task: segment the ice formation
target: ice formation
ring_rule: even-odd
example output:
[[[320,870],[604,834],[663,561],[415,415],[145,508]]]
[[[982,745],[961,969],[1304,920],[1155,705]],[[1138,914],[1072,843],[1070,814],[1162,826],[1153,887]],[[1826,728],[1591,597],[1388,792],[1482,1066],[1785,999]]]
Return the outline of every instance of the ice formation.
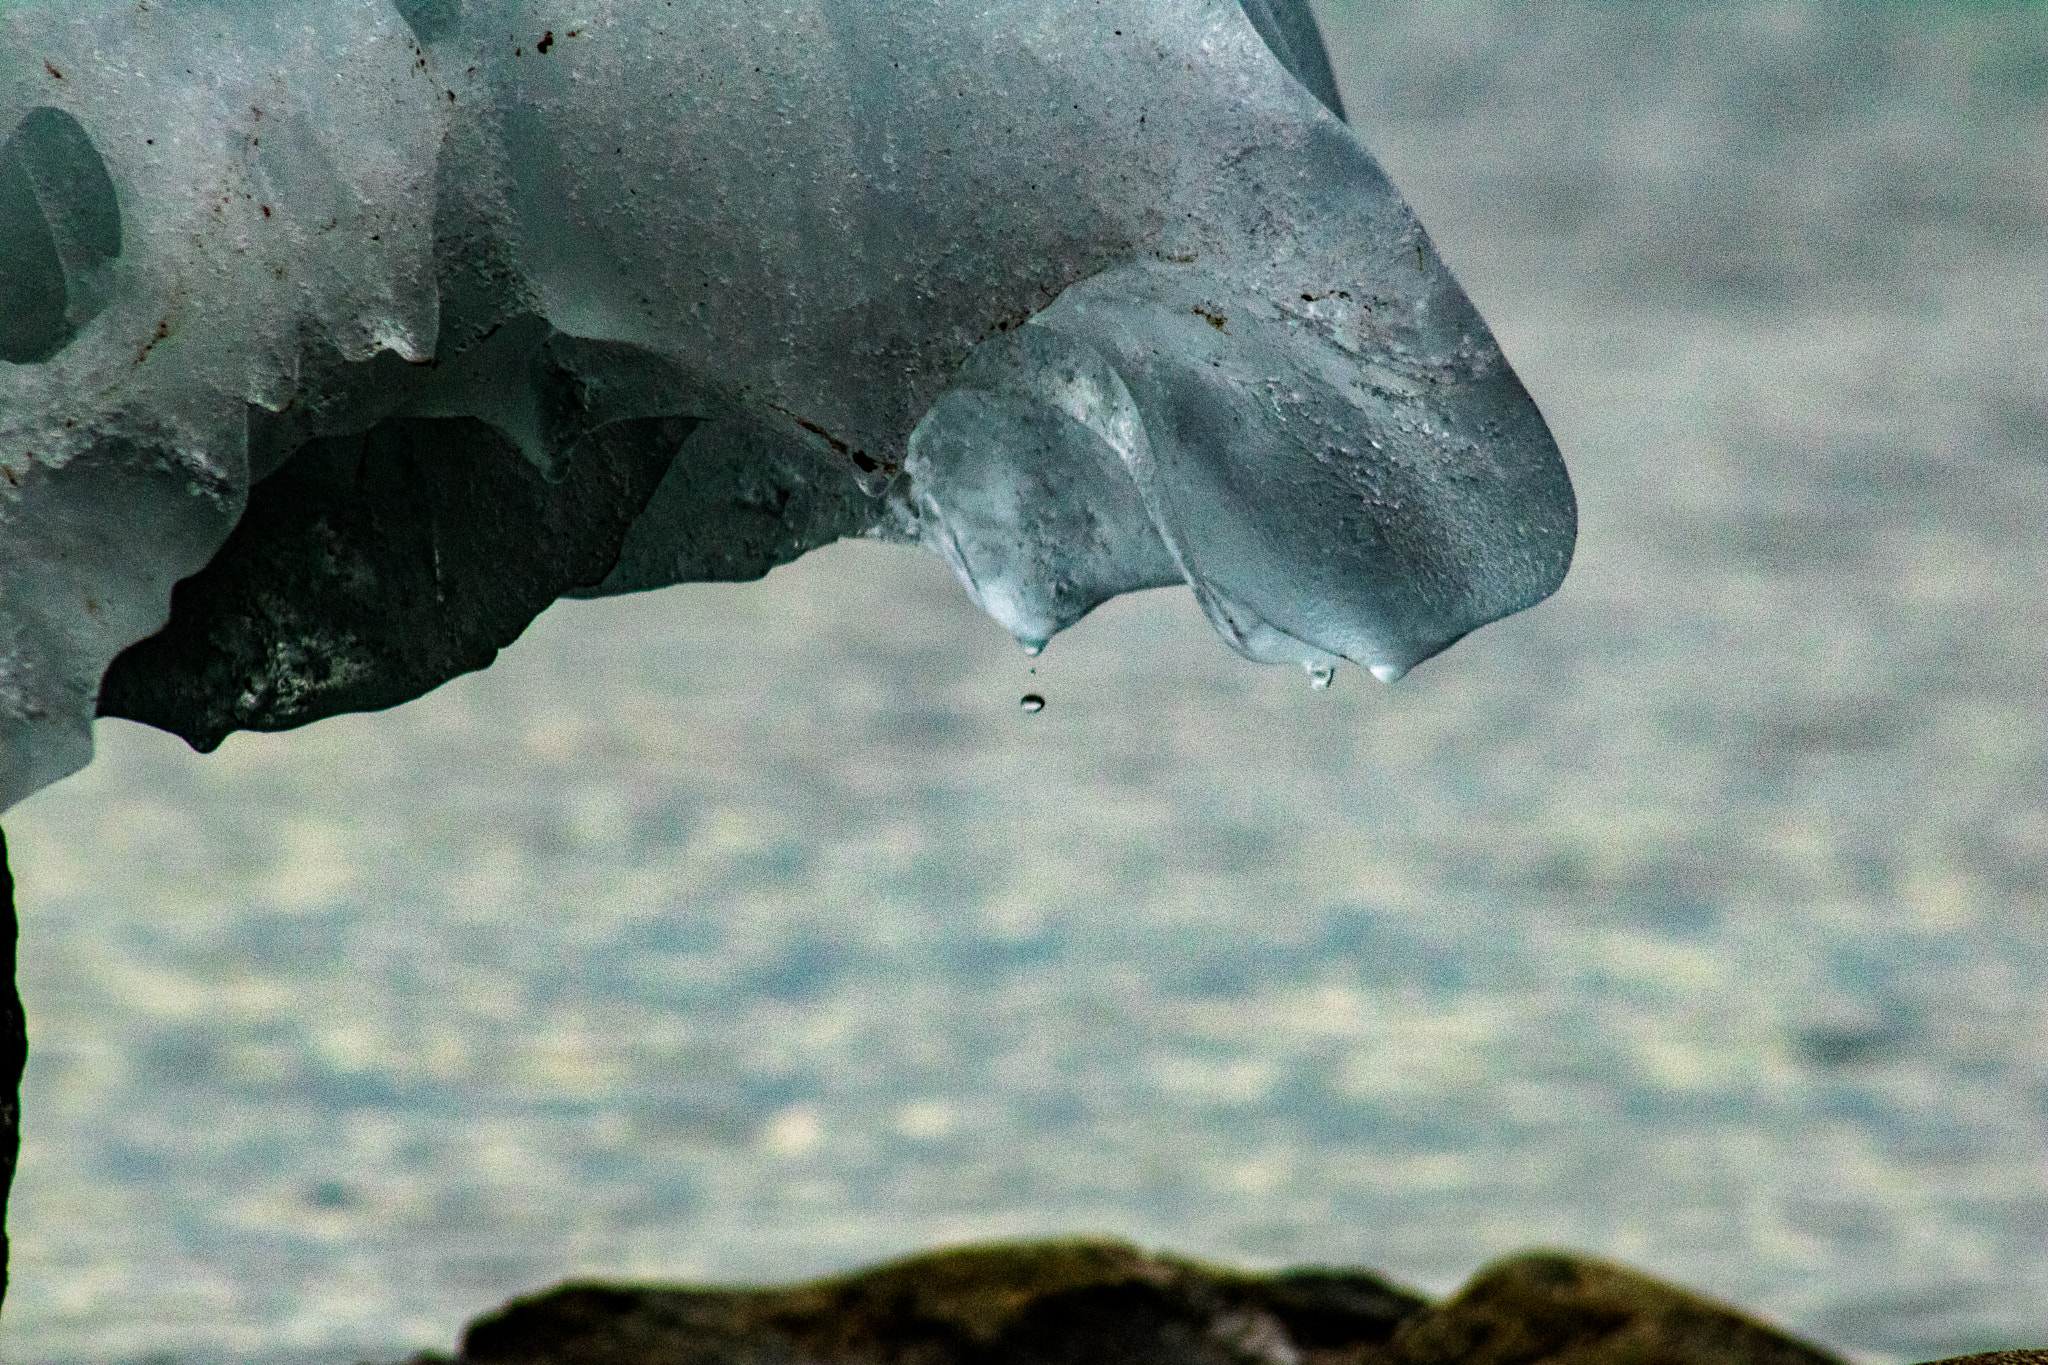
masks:
[[[1386,678],[1556,588],[1575,541],[1575,502],[1546,425],[1405,204],[1347,127],[1306,0],[800,0],[747,6],[683,0],[0,0],[0,355],[0,807],[85,763],[94,712],[144,719],[209,748],[234,728],[276,729],[405,700],[489,659],[553,599],[751,576],[843,535],[924,540],[988,611],[1032,648],[1115,593],[1186,580],[1225,639],[1254,660],[1363,664]]]

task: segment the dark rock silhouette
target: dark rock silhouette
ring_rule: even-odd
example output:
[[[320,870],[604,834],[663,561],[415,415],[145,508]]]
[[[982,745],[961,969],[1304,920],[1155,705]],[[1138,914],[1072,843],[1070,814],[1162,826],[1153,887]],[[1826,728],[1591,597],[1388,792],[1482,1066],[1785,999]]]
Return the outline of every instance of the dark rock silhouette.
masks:
[[[25,1015],[16,984],[16,948],[18,933],[4,831],[0,831],[0,973],[0,1059],[0,1300],[4,1300],[7,1283],[8,1245],[4,1225],[4,1210],[19,1156],[19,1089],[27,1052]]]
[[[1315,1268],[1253,1275],[1145,1253],[1114,1242],[1077,1241],[945,1250],[830,1280],[784,1288],[726,1289],[572,1284],[520,1301],[471,1324],[455,1362],[463,1365],[988,1365],[1497,1365],[1840,1365],[1839,1358],[1689,1292],[1590,1258],[1547,1252],[1517,1256],[1480,1272],[1459,1295],[1436,1305],[1369,1272]],[[449,1365],[445,1357],[422,1356],[413,1365]],[[2019,1358],[1982,1365],[2039,1365]]]

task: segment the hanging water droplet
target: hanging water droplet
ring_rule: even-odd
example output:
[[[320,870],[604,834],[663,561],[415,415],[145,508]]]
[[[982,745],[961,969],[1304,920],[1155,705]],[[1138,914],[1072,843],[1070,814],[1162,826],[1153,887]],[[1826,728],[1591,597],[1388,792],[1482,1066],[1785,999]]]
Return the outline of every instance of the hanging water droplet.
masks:
[[[1022,696],[1019,704],[1021,709],[1027,713],[1036,713],[1043,710],[1046,704],[1044,697],[1036,693],[1027,693]]]
[[[1408,670],[1403,666],[1391,663],[1377,663],[1370,666],[1370,671],[1381,683],[1392,683],[1404,676]]]
[[[1036,657],[1040,655],[1045,647],[1047,641],[1043,639],[1036,639],[1020,637],[1018,642],[1026,655],[1032,657]]]
[[[1333,683],[1336,670],[1335,663],[1310,663],[1303,664],[1311,686],[1315,691],[1328,690]]]

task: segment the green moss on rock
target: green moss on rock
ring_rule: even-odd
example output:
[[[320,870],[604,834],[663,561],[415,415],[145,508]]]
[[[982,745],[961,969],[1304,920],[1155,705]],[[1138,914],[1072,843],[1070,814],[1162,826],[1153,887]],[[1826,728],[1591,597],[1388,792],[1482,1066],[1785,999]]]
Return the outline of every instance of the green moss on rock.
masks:
[[[786,1288],[728,1289],[572,1284],[517,1302],[471,1325],[458,1358],[465,1365],[1082,1365],[1622,1365],[1842,1365],[1838,1358],[1695,1294],[1597,1260],[1552,1251],[1518,1256],[1482,1271],[1460,1294],[1438,1306],[1367,1271],[1316,1268],[1255,1275],[1141,1251],[1120,1242],[1079,1240],[963,1248],[929,1253],[849,1275]],[[1971,1365],[2048,1365],[2024,1358]]]

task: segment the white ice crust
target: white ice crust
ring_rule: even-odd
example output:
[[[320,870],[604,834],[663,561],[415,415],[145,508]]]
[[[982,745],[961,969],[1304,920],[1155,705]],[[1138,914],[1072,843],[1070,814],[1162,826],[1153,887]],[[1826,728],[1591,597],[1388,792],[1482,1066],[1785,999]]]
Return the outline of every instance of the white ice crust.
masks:
[[[280,454],[251,449],[252,415],[283,414],[308,439],[398,415],[478,417],[552,475],[566,458],[512,362],[531,328],[660,362],[587,360],[582,378],[623,416],[688,413],[720,440],[808,446],[855,464],[875,504],[873,531],[930,543],[995,619],[1033,649],[1115,593],[1186,580],[1230,644],[1259,661],[1357,662],[1390,679],[1474,628],[1552,592],[1568,565],[1576,520],[1570,487],[1544,423],[1406,206],[1347,128],[1286,72],[1235,0],[814,0],[759,5],[673,0],[31,0],[0,11],[0,251],[40,262],[0,286],[0,808],[86,763],[98,682],[117,652],[164,625],[173,584],[207,564]],[[658,491],[617,582],[638,589],[663,582]],[[379,351],[409,363],[418,383],[369,383]]]

